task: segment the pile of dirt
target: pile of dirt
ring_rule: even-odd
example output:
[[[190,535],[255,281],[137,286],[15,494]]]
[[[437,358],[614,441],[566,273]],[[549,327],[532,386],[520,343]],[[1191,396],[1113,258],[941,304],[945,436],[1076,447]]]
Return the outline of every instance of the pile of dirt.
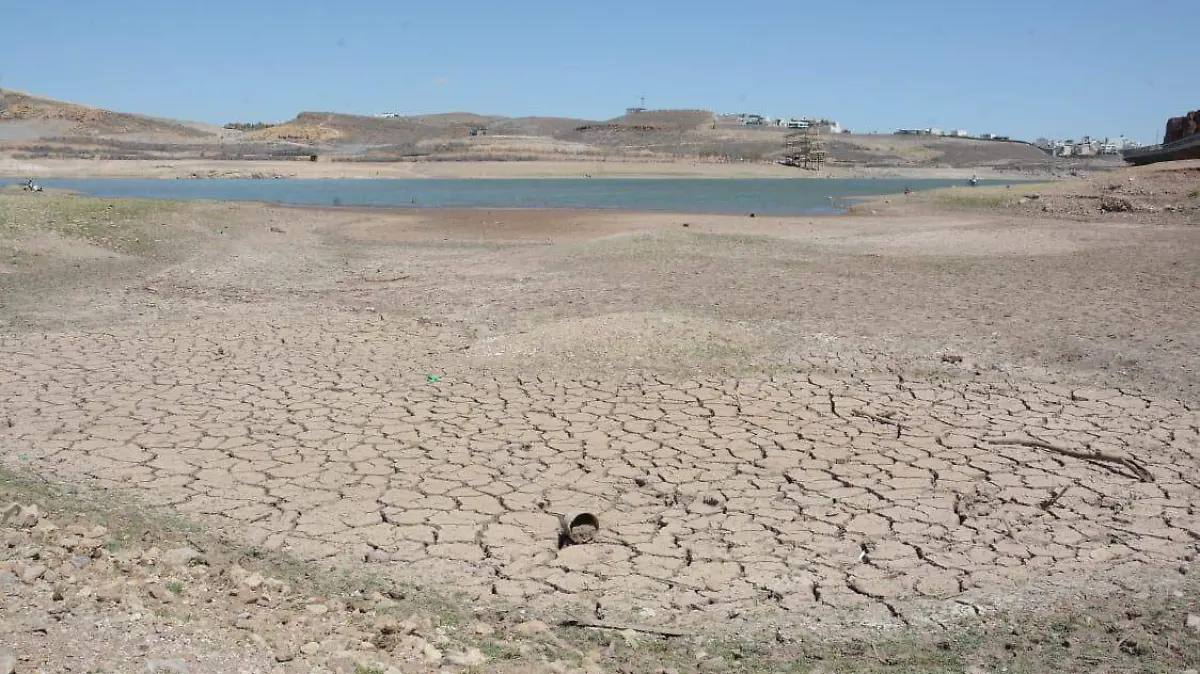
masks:
[[[37,97],[9,90],[1,90],[0,98],[0,122],[25,122],[32,121],[53,122],[64,121],[70,123],[70,132],[77,135],[91,136],[156,133],[185,138],[203,138],[213,135],[187,124],[138,115],[111,111]]]

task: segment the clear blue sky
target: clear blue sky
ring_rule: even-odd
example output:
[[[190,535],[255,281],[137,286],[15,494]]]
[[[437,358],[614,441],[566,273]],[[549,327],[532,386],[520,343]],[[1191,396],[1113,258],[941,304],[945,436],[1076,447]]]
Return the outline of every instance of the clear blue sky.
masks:
[[[59,0],[55,2],[0,1],[4,27],[0,52],[0,86],[113,109],[212,122],[286,120],[303,110],[418,113],[464,111],[515,116],[536,115],[610,119],[645,95],[647,107],[705,109],[832,117],[857,131],[888,130],[903,126],[935,126],[1026,137],[1126,136],[1156,142],[1166,118],[1200,107],[1200,68],[1196,68],[1194,31],[1200,20],[1199,0],[1011,0],[1007,1],[855,0],[730,2],[670,0],[547,1],[275,0]]]

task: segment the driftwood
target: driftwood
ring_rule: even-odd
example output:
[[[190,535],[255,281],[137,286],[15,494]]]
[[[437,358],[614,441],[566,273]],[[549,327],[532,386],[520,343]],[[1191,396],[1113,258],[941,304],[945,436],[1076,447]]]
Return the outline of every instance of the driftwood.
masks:
[[[366,276],[362,277],[362,282],[375,283],[390,283],[411,278],[411,274],[399,274],[401,275],[389,276],[378,276],[374,277]]]
[[[1044,500],[1039,503],[1039,507],[1048,512],[1066,492],[1069,488],[1069,486],[1063,486],[1053,493],[1051,497]]]
[[[571,627],[605,629],[619,631],[631,631],[668,637],[687,637],[690,633],[664,628],[656,628],[633,625],[618,624],[605,622],[568,619],[556,623],[560,627]]]
[[[997,440],[986,440],[989,444],[1022,446],[1049,451],[1061,455],[1086,461],[1103,463],[1122,467],[1130,471],[1139,480],[1143,482],[1154,482],[1154,477],[1140,461],[1128,456],[1096,451],[1080,451],[1054,445],[1043,441],[1017,438],[1004,438]]]
[[[860,409],[856,409],[851,412],[851,416],[858,416],[875,422],[881,424],[894,426],[896,430],[896,436],[899,440],[904,426],[899,422],[890,418],[889,416],[895,412],[889,412],[887,416],[877,415]]]
[[[856,409],[851,412],[852,415],[869,419],[878,423],[890,425],[901,426],[899,422],[892,419],[887,416],[883,416],[870,413],[860,409]]]

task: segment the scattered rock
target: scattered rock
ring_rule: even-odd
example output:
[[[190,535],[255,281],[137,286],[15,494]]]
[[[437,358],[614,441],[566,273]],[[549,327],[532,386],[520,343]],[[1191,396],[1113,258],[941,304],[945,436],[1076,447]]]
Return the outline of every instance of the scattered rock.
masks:
[[[699,663],[698,668],[701,672],[722,672],[730,669],[728,664],[723,658],[716,657],[703,660]]]
[[[271,232],[276,233],[282,234],[285,233],[283,229],[279,227],[275,226],[271,226],[270,229]]]
[[[274,658],[279,663],[289,662],[295,659],[295,650],[288,644],[282,644],[275,649]]]
[[[317,654],[320,650],[320,643],[310,641],[302,645],[300,648],[301,653],[309,656]]]
[[[492,626],[485,623],[477,623],[472,626],[472,630],[476,635],[485,636],[492,635],[495,631]]]
[[[0,523],[18,529],[26,529],[35,527],[41,518],[42,514],[36,505],[23,506],[18,503],[11,503],[0,512]]]
[[[953,364],[957,364],[962,362],[963,358],[961,356],[952,354],[943,354],[941,357],[941,361],[945,363]]]
[[[202,554],[193,548],[187,547],[183,547],[170,550],[162,555],[162,561],[167,565],[178,568],[186,568],[195,564],[203,564],[203,559]]]
[[[1126,212],[1134,210],[1134,206],[1129,200],[1111,195],[1107,195],[1101,199],[1100,206],[1100,210],[1104,212]]]
[[[262,576],[256,572],[247,576],[240,581],[242,585],[251,590],[257,590],[263,586],[264,580]]]
[[[15,653],[10,650],[4,648],[0,648],[0,674],[15,674],[17,666],[17,658]]]
[[[1186,626],[1193,631],[1200,632],[1200,615],[1194,614],[1188,614],[1186,620]]]
[[[458,653],[452,654],[445,659],[452,664],[463,667],[477,667],[487,663],[487,658],[480,649],[472,647],[464,651]]]
[[[306,606],[306,611],[311,614],[316,615],[322,615],[326,614],[329,610],[328,606],[324,604],[310,604]]]

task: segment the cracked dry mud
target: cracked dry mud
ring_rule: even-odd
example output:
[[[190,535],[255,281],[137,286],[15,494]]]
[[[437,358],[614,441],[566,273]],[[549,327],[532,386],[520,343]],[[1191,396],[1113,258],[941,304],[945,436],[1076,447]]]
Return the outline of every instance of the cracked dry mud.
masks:
[[[256,543],[311,559],[385,564],[396,578],[454,586],[476,599],[510,600],[544,613],[585,602],[601,615],[754,617],[781,608],[796,622],[938,623],[1021,598],[1032,581],[1044,592],[1070,591],[1084,583],[1121,583],[1192,559],[1200,534],[1195,450],[1200,417],[1184,405],[1110,390],[1082,390],[1030,384],[909,380],[897,375],[813,375],[689,380],[637,374],[611,381],[483,378],[429,381],[395,366],[409,358],[403,332],[382,323],[349,319],[301,328],[261,326],[219,339],[150,329],[115,335],[7,337],[2,344],[11,366],[0,377],[0,391],[11,426],[2,431],[7,449],[24,454],[37,469],[135,492],[145,503],[220,519]],[[1068,448],[1130,454],[1146,464],[1155,481],[1146,483],[1119,469],[1028,447],[992,443],[1013,437],[1036,438]],[[594,544],[558,548],[558,513],[579,508],[600,514],[601,530]]]
[[[105,262],[104,277],[66,270],[68,289],[9,295],[11,332],[0,337],[0,441],[5,459],[54,478],[116,489],[154,508],[176,509],[253,544],[334,565],[367,565],[393,578],[463,592],[464,601],[518,607],[533,615],[670,623],[712,631],[740,626],[942,625],[992,610],[1144,589],[1180,576],[1200,545],[1200,427],[1191,368],[1197,278],[1178,265],[1196,251],[1194,231],[1026,221],[1014,235],[1005,223],[851,219],[810,223],[759,218],[751,237],[744,219],[692,217],[685,236],[672,216],[563,214],[534,213],[397,215],[230,207],[238,228],[164,261]],[[580,509],[599,515],[596,542],[560,547],[559,514]],[[1147,482],[1123,466],[1002,441],[1037,440],[1066,450],[1132,457],[1153,477]],[[1111,339],[1081,360],[1056,357],[1066,339],[1097,343]],[[1168,294],[1178,312],[1150,311],[1141,298]],[[939,362],[934,344],[950,344],[966,358]],[[1009,231],[999,254],[979,250],[979,236],[998,241]],[[1003,297],[1006,322],[997,325],[992,291]],[[1076,299],[1112,287],[1099,307]]]

